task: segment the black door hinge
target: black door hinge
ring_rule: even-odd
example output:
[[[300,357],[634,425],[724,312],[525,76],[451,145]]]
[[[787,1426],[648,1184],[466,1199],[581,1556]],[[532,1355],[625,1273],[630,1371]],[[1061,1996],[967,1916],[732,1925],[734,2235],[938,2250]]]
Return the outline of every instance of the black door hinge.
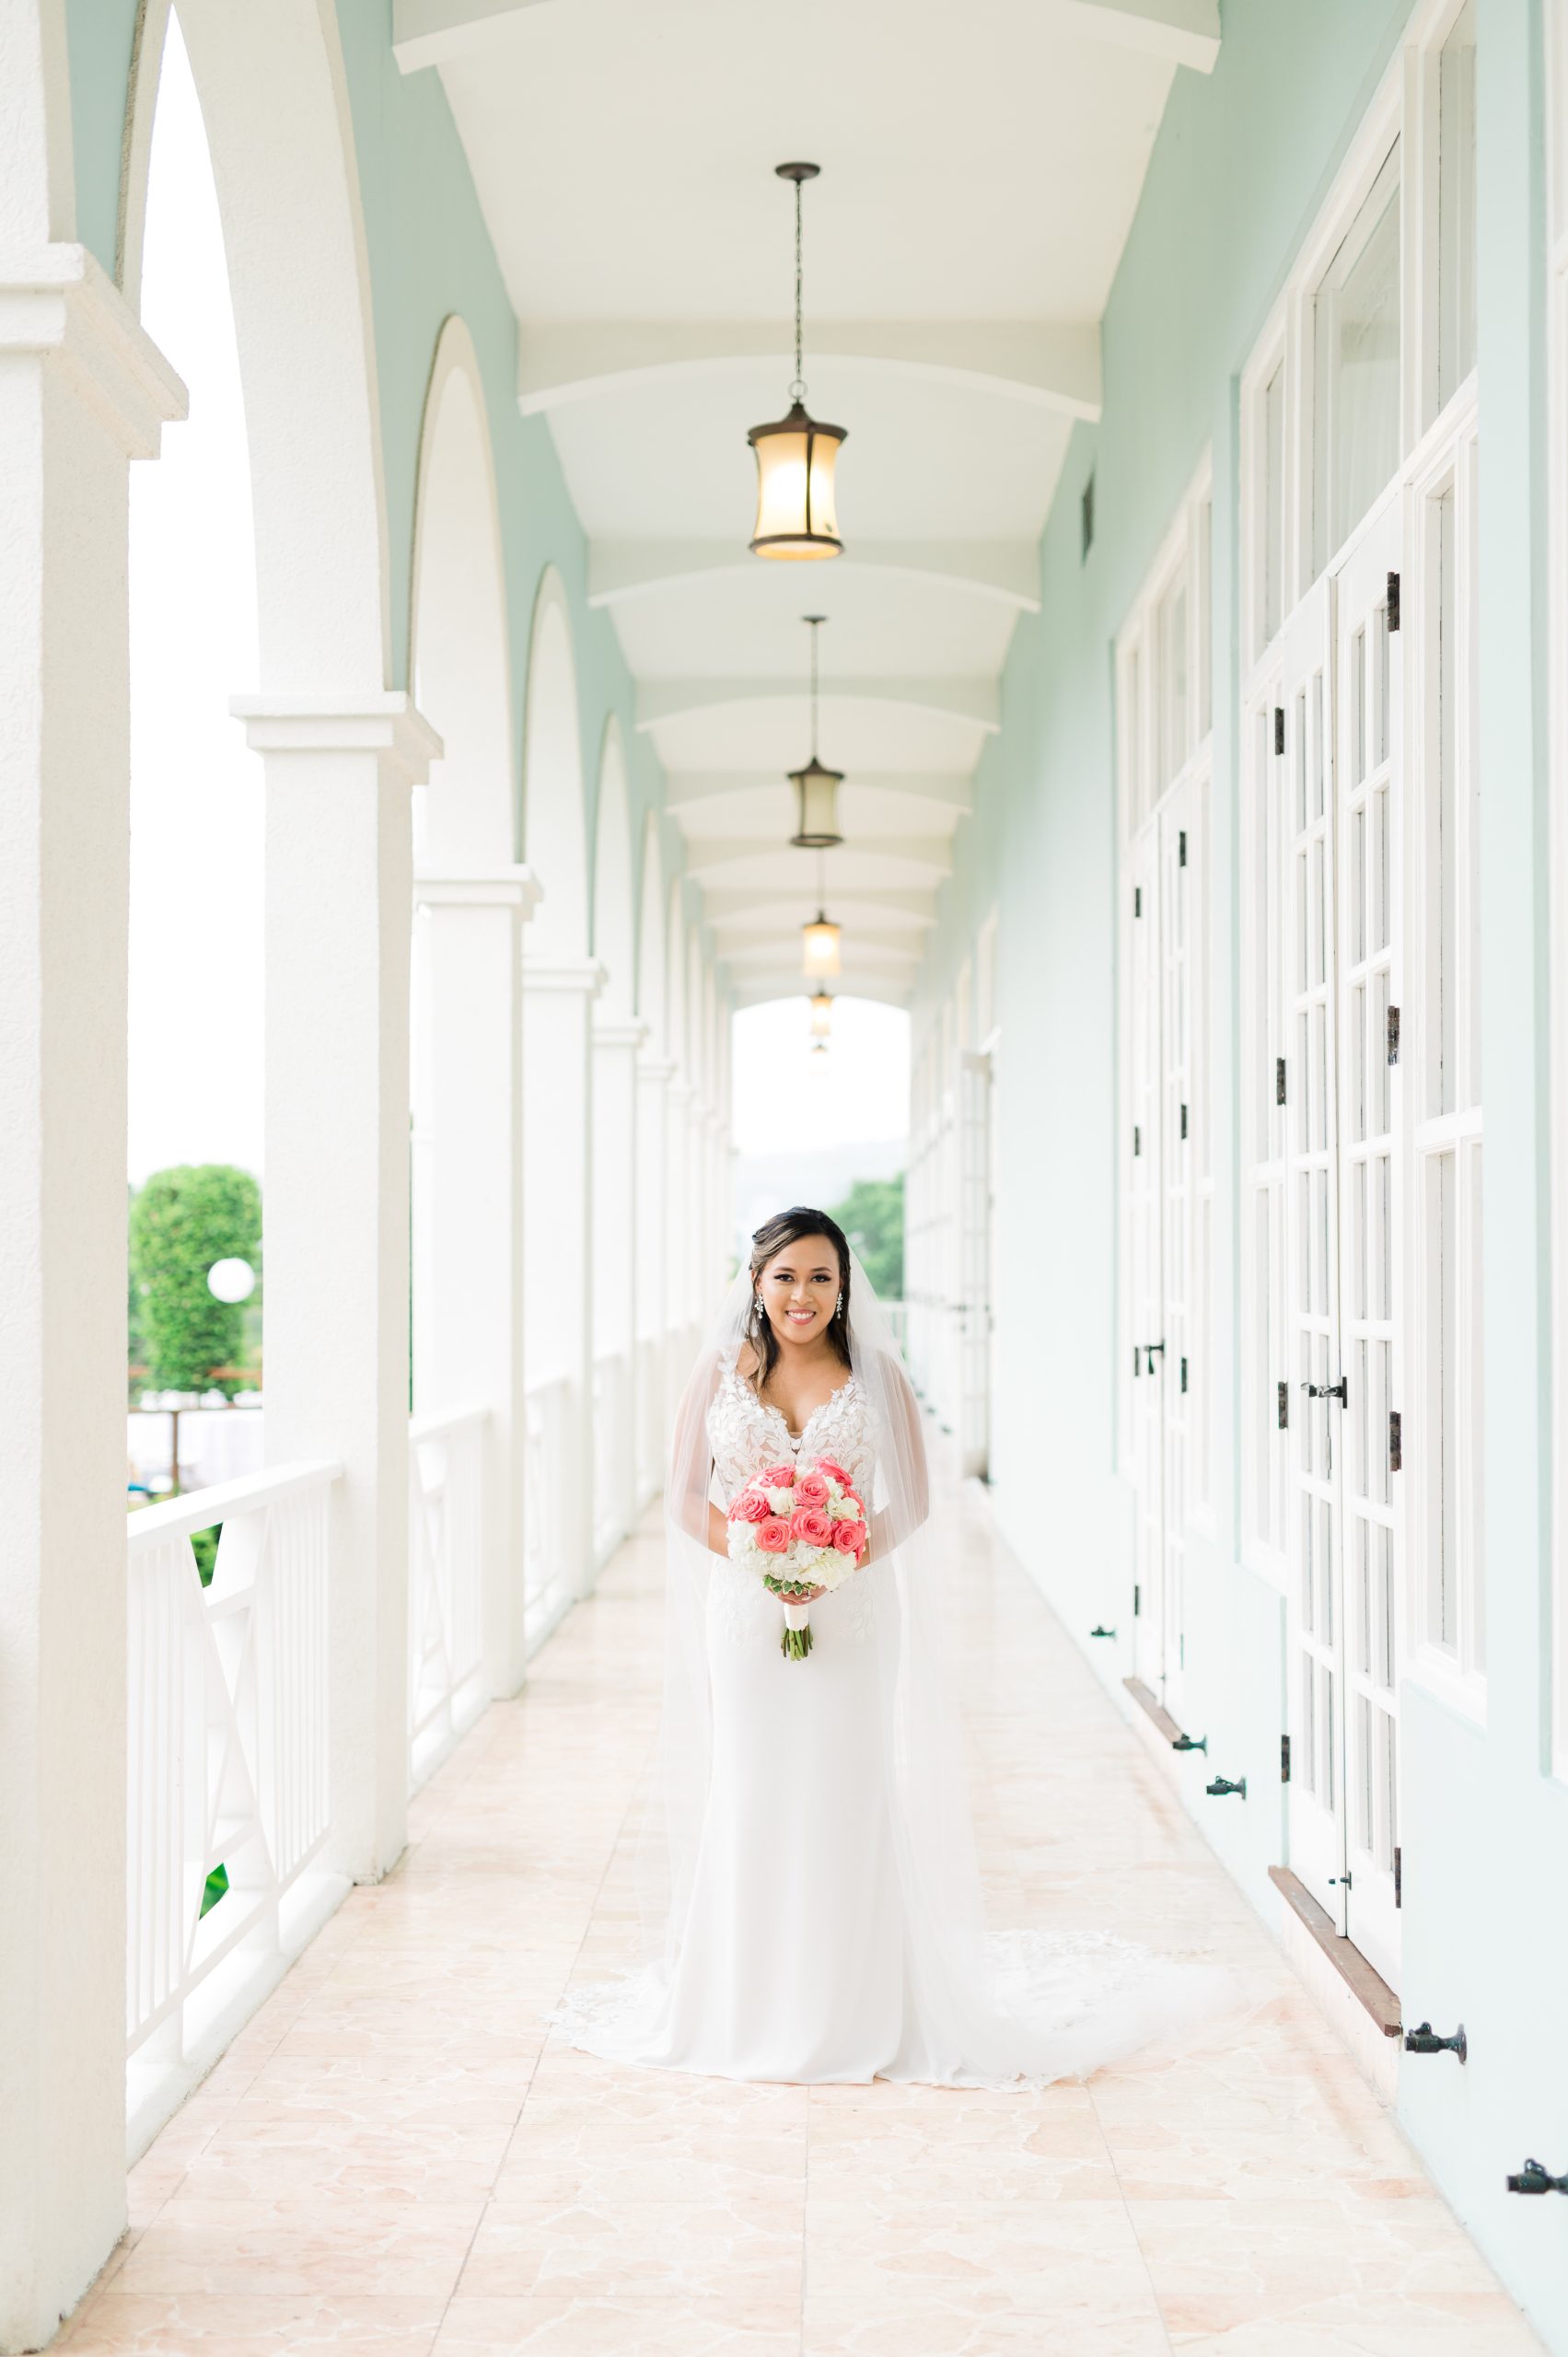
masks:
[[[1388,627],[1390,633],[1398,633],[1400,629],[1400,574],[1396,571],[1389,571],[1387,575],[1387,596]]]
[[[1188,1106],[1184,1101],[1180,1106],[1179,1127],[1179,1135],[1184,1141],[1188,1136]]]
[[[1402,1442],[1401,1415],[1400,1411],[1390,1411],[1388,1422],[1388,1463],[1390,1474],[1402,1470]]]
[[[1188,1360],[1186,1356],[1181,1356],[1179,1363],[1179,1388],[1182,1393],[1186,1393],[1188,1389]]]
[[[1400,1040],[1400,1009],[1396,1005],[1389,1005],[1387,1014],[1387,1062],[1390,1067],[1399,1063]]]
[[[1402,1876],[1400,1846],[1395,1845],[1393,1852],[1394,1903],[1397,1909],[1402,1908]]]
[[[1283,707],[1275,706],[1273,710],[1273,751],[1276,756],[1283,755],[1285,748],[1285,713]]]
[[[1141,887],[1134,887],[1134,904],[1133,914],[1135,919],[1141,918],[1142,912],[1142,899]]]
[[[1277,1106],[1283,1106],[1286,1102],[1286,1065],[1284,1057],[1277,1057],[1275,1061],[1275,1101]]]
[[[1134,1158],[1141,1155],[1141,1127],[1135,1124],[1133,1131],[1133,1144],[1132,1148]]]
[[[1133,1601],[1132,1608],[1134,1617],[1139,1617],[1141,1613],[1141,1586],[1135,1583],[1133,1590]]]
[[[1291,1779],[1291,1736],[1287,1732],[1281,1736],[1281,1783],[1288,1783]]]
[[[1179,866],[1184,868],[1187,864],[1187,835],[1185,830],[1179,830]]]
[[[1287,1381],[1280,1381],[1277,1386],[1277,1429],[1283,1430],[1288,1429],[1289,1389]]]

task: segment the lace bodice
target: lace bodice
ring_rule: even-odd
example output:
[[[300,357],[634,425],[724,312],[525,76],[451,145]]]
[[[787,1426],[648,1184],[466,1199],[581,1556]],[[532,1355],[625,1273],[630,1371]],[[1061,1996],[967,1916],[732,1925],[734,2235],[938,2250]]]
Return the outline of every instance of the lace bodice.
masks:
[[[798,1441],[792,1435],[781,1409],[760,1399],[731,1360],[722,1370],[717,1389],[708,1411],[708,1431],[719,1482],[726,1504],[763,1465],[827,1456],[849,1473],[858,1492],[869,1501],[875,1457],[868,1411],[858,1382],[853,1374],[808,1416]]]

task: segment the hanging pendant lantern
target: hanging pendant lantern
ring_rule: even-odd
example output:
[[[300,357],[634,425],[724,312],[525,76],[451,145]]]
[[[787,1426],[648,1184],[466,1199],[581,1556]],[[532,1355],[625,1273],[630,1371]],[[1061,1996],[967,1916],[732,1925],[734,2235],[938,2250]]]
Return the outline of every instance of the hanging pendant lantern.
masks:
[[[847,430],[814,420],[806,409],[802,363],[802,247],[801,192],[804,182],[819,175],[817,164],[796,162],[777,166],[777,175],[795,183],[796,246],[795,376],[790,390],[791,406],[784,418],[751,428],[748,437],[757,458],[759,504],[750,548],[756,554],[773,559],[807,561],[834,556],[842,551],[837,527],[834,474],[839,448]]]
[[[830,993],[821,988],[812,997],[810,1003],[812,1019],[811,1035],[814,1039],[825,1042],[830,1036],[833,999]]]
[[[811,747],[809,761],[801,769],[788,773],[797,799],[797,828],[790,840],[793,846],[819,850],[833,847],[843,840],[837,819],[837,792],[844,775],[823,765],[818,756],[818,630],[826,617],[809,614],[803,618],[811,629],[810,688]]]
[[[820,907],[816,919],[803,925],[803,974],[807,979],[837,977],[841,973],[840,942],[841,927],[828,918]]]

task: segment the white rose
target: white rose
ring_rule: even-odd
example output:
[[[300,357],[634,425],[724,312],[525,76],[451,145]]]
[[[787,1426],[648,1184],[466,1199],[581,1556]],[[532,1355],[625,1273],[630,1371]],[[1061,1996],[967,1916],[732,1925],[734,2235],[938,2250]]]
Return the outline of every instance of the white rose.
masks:
[[[860,1506],[853,1500],[845,1496],[834,1501],[830,1509],[831,1518],[835,1521],[852,1520],[856,1522],[862,1518]]]
[[[770,1490],[765,1492],[773,1515],[788,1518],[794,1508],[793,1489],[781,1487]]]

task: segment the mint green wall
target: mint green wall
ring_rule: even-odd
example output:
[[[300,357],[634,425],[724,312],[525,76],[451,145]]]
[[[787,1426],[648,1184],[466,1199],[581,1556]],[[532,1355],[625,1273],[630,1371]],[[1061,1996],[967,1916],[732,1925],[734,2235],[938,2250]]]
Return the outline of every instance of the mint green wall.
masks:
[[[1202,1796],[1206,1762],[1182,1763],[1183,1792],[1208,1840],[1271,1921],[1268,1864],[1288,1858],[1277,1741],[1283,1729],[1283,1599],[1239,1563],[1237,1360],[1237,378],[1410,14],[1407,0],[1228,0],[1215,75],[1179,75],[1104,323],[1104,415],[1074,436],[1040,550],[1042,611],[1022,621],[916,1007],[934,1014],[993,905],[998,908],[998,1248],[1037,1297],[999,1327],[993,1475],[998,1516],[1098,1673],[1121,1696],[1125,1648],[1086,1644],[1096,1621],[1125,1630],[1132,1600],[1132,1497],[1116,1460],[1117,830],[1114,803],[1111,645],[1206,446],[1214,460],[1215,1538],[1190,1540],[1183,1717],[1208,1733],[1209,1763],[1247,1773],[1250,1800],[1223,1809]],[[1465,2019],[1472,2058],[1402,2058],[1400,2111],[1421,2153],[1552,2350],[1568,2357],[1568,2207],[1505,2194],[1504,2176],[1533,2154],[1568,2170],[1568,2052],[1558,2026],[1568,1951],[1568,1792],[1551,1777],[1543,126],[1540,0],[1480,0],[1481,713],[1485,1199],[1486,1499],[1491,1719],[1483,1732],[1408,1681],[1401,1695],[1404,1989],[1407,2021]],[[1097,540],[1079,563],[1079,494],[1092,469]]]
[[[522,804],[521,752],[530,627],[540,578],[551,564],[561,574],[570,605],[587,805],[586,860],[591,872],[599,757],[610,714],[619,715],[626,756],[638,922],[645,814],[663,808],[663,776],[647,738],[636,735],[633,690],[609,616],[587,606],[587,548],[544,419],[521,417],[515,399],[516,321],[438,74],[401,75],[390,52],[391,0],[337,0],[369,261],[387,510],[393,685],[407,686],[411,583],[419,447],[425,394],[437,339],[448,316],[462,316],[479,354],[497,480],[511,643],[517,801]],[[114,268],[122,143],[137,0],[68,0],[78,233],[110,271]],[[660,842],[667,878],[682,866],[683,839],[670,821],[661,819]],[[690,887],[684,893],[689,923],[700,911]]]

